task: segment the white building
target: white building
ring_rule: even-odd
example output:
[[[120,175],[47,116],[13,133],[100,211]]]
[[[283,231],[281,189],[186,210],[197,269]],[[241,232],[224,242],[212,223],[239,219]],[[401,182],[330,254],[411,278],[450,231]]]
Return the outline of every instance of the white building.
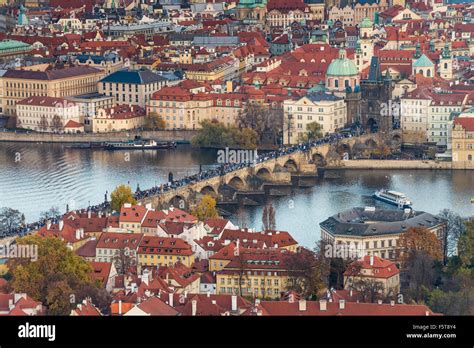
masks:
[[[319,123],[322,127],[322,134],[331,133],[339,129],[344,127],[347,121],[347,112],[346,105],[343,98],[327,93],[321,91],[314,93],[309,93],[308,95],[296,100],[292,99],[284,101],[284,143],[296,144],[302,140],[308,132],[307,125],[313,122]]]
[[[16,105],[17,127],[42,132],[63,132],[65,125],[71,120],[81,124],[83,123],[83,116],[81,113],[81,108],[79,104],[62,98],[58,98],[42,96],[33,96],[19,101]]]

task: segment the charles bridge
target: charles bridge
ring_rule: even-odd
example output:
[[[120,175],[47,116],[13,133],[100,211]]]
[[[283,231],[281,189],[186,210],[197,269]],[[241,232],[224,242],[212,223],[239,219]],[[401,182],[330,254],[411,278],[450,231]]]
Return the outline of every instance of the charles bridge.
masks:
[[[337,167],[341,164],[344,152],[350,154],[353,145],[357,141],[376,147],[382,140],[379,134],[368,134],[363,136],[340,139],[336,144],[323,144],[310,148],[305,151],[299,151],[273,158],[218,176],[190,183],[183,186],[147,197],[140,200],[143,204],[151,203],[153,207],[167,207],[171,205],[186,209],[187,205],[203,195],[210,195],[216,199],[220,205],[231,205],[241,203],[249,205],[256,205],[260,203],[263,195],[285,195],[292,186],[306,187],[314,185],[316,179],[323,171],[326,166]],[[399,141],[400,136],[399,132],[395,131],[388,135],[394,140]],[[329,156],[331,151],[336,152],[337,156]]]

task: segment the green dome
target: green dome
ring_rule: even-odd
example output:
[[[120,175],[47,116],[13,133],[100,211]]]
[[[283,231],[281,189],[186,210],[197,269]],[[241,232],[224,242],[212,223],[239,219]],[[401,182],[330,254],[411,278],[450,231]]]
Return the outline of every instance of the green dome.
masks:
[[[358,74],[358,70],[354,62],[346,57],[344,49],[340,49],[339,58],[333,59],[329,66],[327,70],[326,75],[331,76],[352,76]]]
[[[372,28],[373,26],[373,22],[367,17],[365,18],[364,18],[360,25],[360,28]]]

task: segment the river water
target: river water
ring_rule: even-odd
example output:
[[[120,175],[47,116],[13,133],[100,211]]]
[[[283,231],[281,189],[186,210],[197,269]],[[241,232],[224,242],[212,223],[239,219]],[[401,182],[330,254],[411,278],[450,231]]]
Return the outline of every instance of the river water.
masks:
[[[118,184],[127,183],[134,189],[139,185],[142,189],[166,182],[170,171],[177,178],[198,172],[200,166],[204,169],[215,165],[217,158],[214,151],[202,151],[183,145],[174,150],[122,151],[113,152],[97,150],[71,149],[66,145],[48,144],[0,143],[0,207],[12,207],[24,213],[28,222],[36,220],[42,212],[56,205],[63,212],[68,204],[71,210],[102,202],[106,191],[111,192]],[[303,245],[312,246],[319,237],[319,223],[331,215],[354,206],[383,205],[370,198],[374,191],[381,188],[393,189],[406,193],[414,204],[414,209],[437,213],[444,208],[450,208],[465,216],[474,215],[474,206],[469,201],[474,195],[474,172],[467,171],[384,170],[327,171],[325,178],[312,188],[297,189],[289,196],[272,199],[276,212],[277,229],[289,231]],[[246,207],[230,218],[236,223],[258,229],[262,226],[261,219],[262,207]]]

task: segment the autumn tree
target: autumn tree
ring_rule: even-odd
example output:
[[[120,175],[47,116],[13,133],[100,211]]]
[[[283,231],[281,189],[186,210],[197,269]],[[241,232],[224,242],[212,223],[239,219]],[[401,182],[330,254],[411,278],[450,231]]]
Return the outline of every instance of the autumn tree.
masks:
[[[119,212],[122,206],[126,203],[135,204],[137,203],[134,197],[132,190],[130,187],[131,186],[123,185],[124,184],[117,186],[111,194],[111,209],[114,211]]]
[[[69,249],[63,241],[55,237],[43,237],[36,235],[31,235],[17,239],[17,244],[36,246],[37,250],[37,257],[35,261],[24,258],[9,259],[9,267],[12,278],[9,284],[13,292],[26,293],[34,299],[43,303],[48,307],[48,313],[56,315],[69,315],[70,311],[73,307],[74,303],[71,299],[80,285],[92,283],[92,269],[88,263]]]
[[[156,113],[150,113],[145,119],[145,128],[148,130],[158,130],[165,129],[166,125],[165,121],[164,120],[161,116]]]
[[[205,194],[207,195],[204,195],[196,206],[192,211],[192,215],[196,216],[200,221],[212,218],[215,218],[219,216],[216,206],[216,201],[212,196]]]
[[[383,296],[384,287],[383,283],[374,279],[356,279],[352,284],[352,288],[360,293],[360,294],[364,300],[364,302],[368,302],[373,303],[375,302]]]
[[[328,283],[329,265],[318,245],[314,251],[304,248],[300,248],[296,253],[285,253],[285,264],[288,270],[288,280],[287,290],[292,290],[300,294],[305,298],[312,298],[317,297],[321,290],[327,287]]]
[[[276,229],[276,225],[275,210],[272,204],[271,203],[266,205],[265,205],[262,212],[262,217],[263,229],[266,230],[274,230]]]
[[[398,241],[402,259],[404,262],[408,262],[413,255],[417,252],[422,252],[436,260],[442,260],[443,256],[441,245],[440,241],[434,233],[425,228],[414,227],[409,229],[401,235]]]
[[[0,236],[16,229],[23,225],[25,221],[24,215],[19,211],[15,209],[5,207],[0,209]]]

